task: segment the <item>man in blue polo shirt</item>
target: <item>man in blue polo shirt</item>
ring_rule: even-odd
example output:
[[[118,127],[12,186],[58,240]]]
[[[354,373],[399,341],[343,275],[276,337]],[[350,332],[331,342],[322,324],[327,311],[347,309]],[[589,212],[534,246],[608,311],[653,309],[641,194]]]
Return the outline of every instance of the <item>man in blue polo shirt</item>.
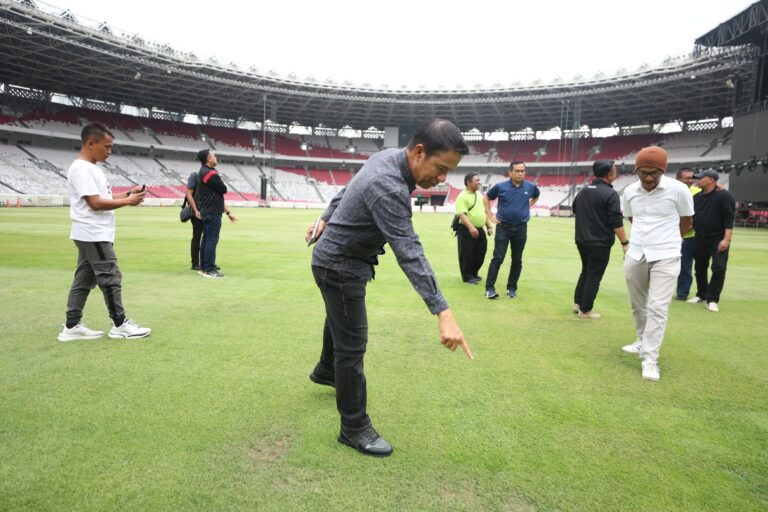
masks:
[[[499,296],[495,289],[495,284],[499,269],[504,260],[508,245],[511,246],[511,266],[507,284],[507,294],[509,298],[515,298],[522,267],[522,255],[527,239],[527,226],[530,216],[530,208],[537,202],[540,192],[537,186],[525,180],[525,163],[518,161],[513,161],[510,165],[509,175],[510,180],[494,185],[483,198],[487,218],[498,225],[496,231],[494,240],[495,244],[493,257],[489,267],[486,282],[486,298],[494,299]],[[490,202],[498,198],[497,215],[492,215]]]

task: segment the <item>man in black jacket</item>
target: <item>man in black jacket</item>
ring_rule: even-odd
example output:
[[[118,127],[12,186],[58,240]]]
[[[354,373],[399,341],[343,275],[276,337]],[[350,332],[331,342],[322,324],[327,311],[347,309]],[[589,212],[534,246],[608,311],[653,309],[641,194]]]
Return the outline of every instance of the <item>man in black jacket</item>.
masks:
[[[624,229],[619,197],[611,184],[617,177],[617,171],[613,160],[598,160],[593,165],[593,173],[595,177],[591,184],[582,189],[575,198],[572,207],[576,218],[575,227],[576,243],[581,258],[582,268],[574,294],[574,311],[581,319],[598,319],[600,315],[592,311],[595,299],[599,289],[600,283],[607,266],[615,236],[619,239],[625,254],[629,244]]]
[[[221,227],[221,214],[225,211],[231,222],[236,223],[237,219],[226,206],[224,196],[228,191],[216,169],[217,159],[213,151],[204,149],[198,152],[197,156],[202,165],[198,175],[198,181],[195,196],[195,202],[200,213],[203,224],[203,238],[200,249],[200,260],[201,267],[200,274],[205,277],[220,278],[225,276],[216,268],[216,248],[218,243]]]
[[[735,208],[735,199],[729,191],[717,187],[718,173],[710,168],[693,175],[698,180],[697,186],[703,190],[694,196],[694,209],[695,213],[693,224],[695,232],[694,247],[695,275],[698,294],[687,302],[691,303],[706,302],[708,311],[719,312],[718,304],[723,286],[733,228]],[[712,278],[708,280],[708,270],[710,259],[711,259]]]

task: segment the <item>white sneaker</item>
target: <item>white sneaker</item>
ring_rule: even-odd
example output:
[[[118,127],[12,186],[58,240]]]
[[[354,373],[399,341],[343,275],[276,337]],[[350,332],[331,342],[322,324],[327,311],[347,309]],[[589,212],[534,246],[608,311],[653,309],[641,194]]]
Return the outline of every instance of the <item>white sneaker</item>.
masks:
[[[573,308],[573,312],[577,314],[580,313],[580,308],[579,304],[574,304]]]
[[[629,353],[638,354],[641,352],[642,344],[641,340],[637,340],[633,343],[622,347],[622,351]]]
[[[717,303],[715,302],[709,302],[707,305],[706,309],[711,312],[719,312],[719,308]]]
[[[580,311],[578,313],[578,318],[583,319],[598,319],[602,316],[598,313],[594,313],[596,312],[591,311],[584,313]]]
[[[120,338],[125,339],[132,339],[143,338],[147,336],[151,333],[151,329],[139,326],[129,319],[125,319],[124,323],[121,326],[117,327],[113,325],[108,334],[110,338],[116,339]]]
[[[660,372],[657,363],[652,361],[647,360],[642,362],[642,378],[647,380],[658,381],[660,378]]]
[[[81,323],[79,323],[72,328],[68,328],[64,324],[62,331],[57,337],[58,341],[65,342],[83,339],[97,339],[103,336],[103,331],[99,331],[91,330]]]
[[[704,300],[697,296],[695,296],[690,299],[689,298],[686,302],[691,304],[695,304],[703,302],[703,301]]]

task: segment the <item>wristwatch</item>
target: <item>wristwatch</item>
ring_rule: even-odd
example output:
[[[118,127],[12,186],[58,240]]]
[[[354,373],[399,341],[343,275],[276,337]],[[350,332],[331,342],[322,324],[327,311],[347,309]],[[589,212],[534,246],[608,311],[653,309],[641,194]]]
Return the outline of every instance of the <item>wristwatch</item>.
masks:
[[[622,242],[620,242],[622,246],[623,245],[629,245],[630,241],[627,239],[626,241]]]

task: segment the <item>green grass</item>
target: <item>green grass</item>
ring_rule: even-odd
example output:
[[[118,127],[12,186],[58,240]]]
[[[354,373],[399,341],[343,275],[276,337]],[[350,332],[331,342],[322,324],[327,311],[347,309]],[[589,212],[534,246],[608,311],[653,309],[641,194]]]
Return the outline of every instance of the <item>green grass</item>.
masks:
[[[317,211],[252,209],[237,211],[241,223],[224,225],[218,257],[227,279],[206,280],[187,269],[190,226],[178,223],[178,208],[122,209],[118,214],[117,254],[124,276],[123,297],[129,317],[154,329],[148,340],[56,342],[77,257],[66,209],[0,209],[0,510],[587,510],[765,510],[768,505],[768,387],[766,332],[768,231],[736,229],[720,314],[674,301],[660,361],[661,382],[642,381],[639,358],[619,351],[634,335],[617,245],[594,308],[604,315],[599,321],[580,321],[570,310],[579,267],[571,219],[534,218],[531,223],[518,299],[484,300],[482,287],[461,284],[449,215],[415,214],[415,223],[438,279],[477,358],[472,361],[439,345],[437,324],[388,253],[368,289],[370,340],[366,362],[370,413],[376,426],[396,448],[392,458],[367,458],[336,442],[338,421],[333,392],[306,379],[319,354],[324,313],[309,270],[310,251],[301,240]],[[93,291],[83,321],[92,328],[107,329],[110,324],[100,292]],[[508,259],[499,277],[503,284],[508,272]]]

